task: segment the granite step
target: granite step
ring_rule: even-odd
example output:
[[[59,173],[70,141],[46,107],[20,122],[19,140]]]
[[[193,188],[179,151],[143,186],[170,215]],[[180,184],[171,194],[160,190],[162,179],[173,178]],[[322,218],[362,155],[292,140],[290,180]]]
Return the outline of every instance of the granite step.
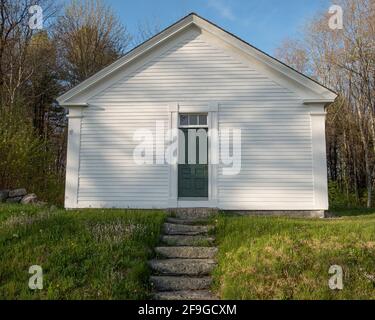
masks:
[[[158,254],[166,258],[172,258],[193,259],[213,259],[218,251],[216,247],[196,247],[180,246],[178,247],[156,247],[155,250]]]
[[[148,262],[152,270],[159,274],[168,275],[185,275],[194,276],[209,275],[216,265],[214,260],[210,259],[165,259],[161,260],[152,260]]]
[[[162,242],[170,246],[209,246],[213,244],[214,243],[214,239],[213,237],[198,235],[193,236],[189,235],[165,235],[161,237]]]
[[[167,223],[177,224],[190,225],[207,225],[209,222],[210,221],[206,219],[202,219],[196,218],[198,219],[190,218],[191,219],[187,218],[187,219],[182,218],[168,217],[166,220]]]
[[[215,215],[219,212],[217,208],[173,208],[175,209],[170,209],[168,210],[170,214],[175,215],[173,216],[177,218],[188,219],[206,219]]]
[[[159,300],[214,300],[216,299],[209,290],[187,290],[185,291],[174,291],[162,292],[158,292],[154,294],[154,299]]]
[[[196,235],[207,234],[213,228],[210,226],[195,226],[189,225],[177,224],[165,223],[163,227],[164,227],[164,234],[169,235]]]
[[[150,280],[154,288],[159,291],[173,291],[196,290],[200,290],[207,289],[211,286],[212,281],[211,277],[196,277],[174,276],[151,276]]]
[[[212,283],[212,278],[210,275],[216,264],[214,258],[218,250],[214,245],[215,239],[210,233],[214,226],[209,225],[212,221],[208,218],[217,213],[217,210],[204,208],[178,208],[169,212],[175,215],[167,218],[163,226],[163,234],[161,237],[162,244],[155,248],[157,258],[148,262],[153,274],[150,279],[154,292],[154,299],[161,300],[213,300],[217,298],[209,291]]]

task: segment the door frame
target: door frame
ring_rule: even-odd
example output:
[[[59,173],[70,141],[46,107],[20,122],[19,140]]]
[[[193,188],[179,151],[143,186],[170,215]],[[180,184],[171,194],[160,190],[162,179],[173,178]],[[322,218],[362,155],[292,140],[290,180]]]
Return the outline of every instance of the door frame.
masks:
[[[169,208],[186,208],[203,207],[214,208],[218,207],[217,177],[218,173],[218,166],[219,152],[218,148],[213,148],[212,145],[218,145],[218,141],[212,141],[219,138],[217,136],[210,134],[210,129],[218,130],[218,103],[214,102],[198,104],[178,103],[169,103],[168,114],[169,112],[169,129],[179,129],[179,113],[206,113],[208,116],[207,120],[209,136],[208,139],[208,198],[203,200],[201,198],[197,198],[197,200],[187,199],[178,199],[178,164],[169,164],[169,174],[168,178],[169,184],[169,195],[168,204]],[[177,144],[179,145],[178,136],[177,138]]]
[[[191,200],[198,200],[199,198],[204,201],[208,199],[208,189],[209,181],[208,177],[209,155],[210,154],[206,154],[207,158],[207,163],[201,164],[199,162],[201,149],[200,145],[202,141],[198,137],[199,143],[199,148],[196,144],[196,160],[195,164],[189,164],[189,152],[191,151],[189,148],[189,130],[204,130],[206,133],[206,152],[208,153],[208,117],[207,113],[203,114],[193,114],[196,115],[205,115],[206,119],[206,125],[199,125],[195,126],[191,125],[182,126],[180,123],[179,129],[184,132],[185,146],[184,144],[185,152],[178,157],[180,161],[183,154],[184,158],[184,163],[178,163],[178,199],[182,201]],[[186,167],[189,168],[190,178],[195,181],[196,177],[196,169],[199,167],[205,173],[204,177],[200,177],[200,179],[204,179],[204,185],[202,192],[198,192],[195,185],[188,191],[189,195],[182,196],[181,193],[186,193],[185,187],[182,181],[182,173]],[[191,115],[194,113],[186,113],[183,115]],[[179,152],[182,148],[179,146]],[[201,195],[191,195],[193,194],[199,194]],[[194,171],[194,176],[191,175]],[[200,169],[199,172],[203,172]],[[183,137],[181,135],[180,139]],[[192,165],[194,168],[193,170]],[[181,119],[181,113],[180,116]]]

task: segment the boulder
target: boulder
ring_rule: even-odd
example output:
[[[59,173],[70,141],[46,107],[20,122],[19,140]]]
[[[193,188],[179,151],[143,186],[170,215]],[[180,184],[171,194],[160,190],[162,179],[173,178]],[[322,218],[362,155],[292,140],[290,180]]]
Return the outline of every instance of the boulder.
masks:
[[[37,196],[34,194],[29,194],[25,196],[24,196],[21,201],[22,204],[32,204],[37,202]]]
[[[8,197],[9,197],[9,190],[0,190],[0,203],[3,202],[5,202]]]
[[[27,193],[26,189],[22,188],[20,189],[16,189],[9,191],[9,198],[19,197],[23,197],[23,196],[27,195]]]
[[[21,201],[23,197],[21,196],[17,197],[9,198],[5,201],[8,203],[20,203],[20,201]]]

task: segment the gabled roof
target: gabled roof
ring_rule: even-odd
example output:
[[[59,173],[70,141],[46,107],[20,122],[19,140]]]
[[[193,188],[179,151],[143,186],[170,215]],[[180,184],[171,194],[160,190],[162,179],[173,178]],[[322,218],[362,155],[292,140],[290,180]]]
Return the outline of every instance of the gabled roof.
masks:
[[[303,101],[307,104],[315,104],[313,103],[327,104],[333,102],[337,96],[335,92],[309,77],[301,73],[289,66],[248,43],[211,22],[201,17],[195,13],[191,13],[133,49],[116,61],[95,74],[57,98],[57,101],[63,106],[86,106],[87,104],[83,101],[73,103],[68,101],[72,99],[121,68],[126,66],[152,49],[160,45],[173,36],[193,25],[218,37],[260,62],[266,65],[282,76],[286,77],[294,81],[300,86],[314,93],[314,95]]]

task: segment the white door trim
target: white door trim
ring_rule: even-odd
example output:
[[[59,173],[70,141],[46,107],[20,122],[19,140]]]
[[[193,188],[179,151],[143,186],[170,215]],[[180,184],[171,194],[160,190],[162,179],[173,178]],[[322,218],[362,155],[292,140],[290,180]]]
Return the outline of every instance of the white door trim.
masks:
[[[217,102],[211,102],[209,106],[208,118],[209,132],[208,146],[209,150],[209,201],[215,206],[217,206],[218,198],[217,185],[219,156],[218,125],[218,113],[219,107]]]
[[[169,164],[169,173],[168,177],[169,185],[169,193],[168,206],[171,208],[177,208],[178,186],[178,163],[173,163],[171,158],[168,162]],[[169,111],[169,122],[168,127],[172,132],[178,129],[178,103],[170,103],[168,113]],[[178,143],[178,134],[177,136],[177,145]],[[170,157],[174,156],[170,154]]]
[[[219,152],[218,148],[212,148],[212,144],[218,146],[217,141],[218,138],[216,134],[212,135],[210,132],[217,133],[218,127],[218,102],[212,102],[208,104],[203,104],[200,106],[193,106],[189,107],[185,106],[180,106],[175,102],[169,104],[169,128],[173,130],[179,128],[179,113],[208,113],[208,129],[209,135],[208,144],[209,154],[208,177],[208,183],[209,195],[207,200],[198,199],[196,200],[190,200],[178,199],[178,164],[170,164],[169,175],[169,199],[168,204],[170,208],[181,208],[204,207],[212,208],[217,207],[217,164],[213,164],[213,159],[218,159]],[[214,139],[216,139],[215,143],[213,143]],[[218,163],[218,161],[214,161],[214,163]],[[212,131],[211,129],[216,129]]]

